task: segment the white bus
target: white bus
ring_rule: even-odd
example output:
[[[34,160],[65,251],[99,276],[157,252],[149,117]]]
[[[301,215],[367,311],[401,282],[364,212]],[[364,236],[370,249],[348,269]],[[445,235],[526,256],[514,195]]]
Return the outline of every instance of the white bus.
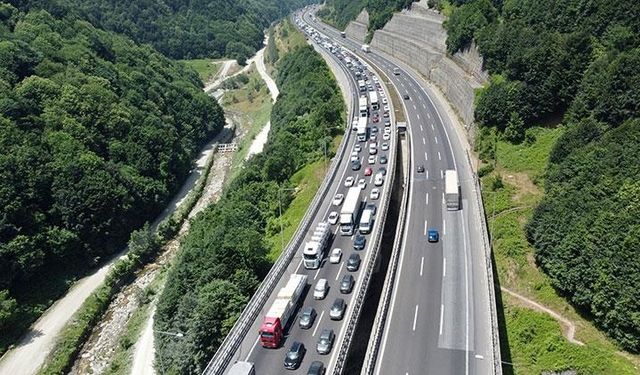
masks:
[[[359,109],[360,117],[367,117],[368,115],[368,108],[367,97],[363,95],[359,99]]]
[[[371,91],[370,93],[369,91],[369,95],[371,106],[373,110],[377,110],[380,108],[377,94],[375,91]]]
[[[357,129],[357,133],[358,141],[363,142],[367,141],[367,126],[368,118],[366,117],[360,117],[358,123]]]

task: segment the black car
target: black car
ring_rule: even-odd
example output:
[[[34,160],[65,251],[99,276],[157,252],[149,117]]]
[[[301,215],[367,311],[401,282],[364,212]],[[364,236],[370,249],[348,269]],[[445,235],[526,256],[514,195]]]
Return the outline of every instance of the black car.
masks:
[[[347,294],[351,292],[353,288],[355,280],[354,279],[352,275],[348,274],[344,275],[341,281],[340,286],[340,292],[343,294]]]
[[[354,241],[353,246],[355,250],[363,250],[365,246],[366,242],[366,238],[362,235],[356,235]]]
[[[360,258],[359,254],[355,253],[351,254],[347,261],[346,267],[348,271],[353,272],[357,271],[361,262],[361,258]]]
[[[382,155],[384,156],[380,156],[379,161],[380,164],[386,164],[388,160],[386,156]]]
[[[323,363],[319,361],[316,361],[312,362],[307,373],[307,375],[324,375],[326,370]]]
[[[314,308],[310,307],[305,307],[307,308],[304,308],[300,316],[299,323],[300,328],[304,329],[308,329],[311,328],[314,322],[317,315],[316,311]]]
[[[306,350],[303,343],[297,341],[292,344],[290,349],[287,353],[284,360],[284,367],[287,369],[293,370],[297,369],[300,365],[305,354]]]
[[[386,168],[382,167],[380,167],[379,169],[378,167],[378,172],[382,174],[384,176],[386,176],[387,171]]]
[[[377,210],[377,208],[375,204],[367,204],[365,209],[370,209],[372,211],[372,215],[375,215]]]
[[[425,170],[423,165],[418,165],[417,170],[418,173],[424,173]]]
[[[403,97],[403,99],[407,100],[411,99],[410,98],[408,94],[404,94]]]
[[[343,318],[346,307],[346,304],[343,298],[337,298],[331,306],[329,315],[331,320],[340,320]]]

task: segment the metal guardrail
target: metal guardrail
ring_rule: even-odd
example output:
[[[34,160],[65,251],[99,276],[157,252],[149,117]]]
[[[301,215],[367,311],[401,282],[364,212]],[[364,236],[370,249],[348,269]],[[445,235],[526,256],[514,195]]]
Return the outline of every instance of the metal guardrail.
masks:
[[[382,240],[382,236],[386,220],[386,216],[391,198],[390,192],[393,186],[395,180],[396,158],[391,158],[389,164],[390,168],[385,181],[386,198],[379,210],[380,213],[385,213],[380,220],[372,239],[376,253],[370,259],[364,274],[362,285],[356,297],[352,300],[354,305],[340,349],[332,375],[341,375],[344,369],[348,353],[358,321],[359,321],[363,303],[370,285],[370,280],[376,263],[376,259],[380,256],[380,245]],[[390,113],[392,114],[391,123],[395,124],[395,113],[393,110],[393,102],[389,100]],[[392,142],[391,149],[396,151],[399,143],[397,133]],[[390,97],[388,91],[386,97]],[[365,64],[369,65],[363,58]]]
[[[298,227],[295,234],[258,288],[225,339],[204,370],[203,374],[210,375],[222,375],[228,366],[241,343],[266,303],[269,297],[282,277],[302,242],[318,211],[321,203],[324,199],[333,183],[339,166],[351,137],[350,120],[353,116],[353,101],[348,112],[346,131],[346,135],[342,140],[340,146],[321,185],[301,222]]]
[[[488,288],[490,304],[490,310],[492,329],[493,363],[494,363],[494,374],[498,375],[502,375],[502,365],[500,349],[499,328],[497,318],[497,310],[495,294],[495,286],[493,278],[492,255],[492,248],[489,239],[487,224],[487,217],[484,208],[480,180],[473,168],[473,163],[467,150],[467,159],[471,171],[473,175],[476,199],[476,203],[478,204],[481,216],[481,224],[483,244],[483,248],[485,255],[487,274]]]

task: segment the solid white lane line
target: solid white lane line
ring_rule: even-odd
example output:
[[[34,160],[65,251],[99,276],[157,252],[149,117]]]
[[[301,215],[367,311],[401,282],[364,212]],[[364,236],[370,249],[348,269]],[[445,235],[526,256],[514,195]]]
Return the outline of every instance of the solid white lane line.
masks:
[[[342,270],[345,262],[343,262],[345,261],[341,262],[341,265],[336,276],[335,280],[337,281],[340,276]]]
[[[443,235],[446,235],[446,220],[443,220]]]
[[[417,330],[416,329],[417,318],[419,307],[419,305],[416,305],[415,310],[413,324],[413,331]]]
[[[468,353],[469,349],[469,293],[468,267],[468,253],[466,237],[466,233],[464,221],[462,226],[463,234],[464,251],[465,271],[465,307],[466,329],[466,350]],[[469,356],[465,356],[465,374],[468,375],[469,373]],[[461,212],[459,216],[462,216]]]
[[[424,225],[424,235],[426,235],[427,231],[427,220],[425,220]]]
[[[319,273],[322,268],[320,267],[318,267],[318,269],[315,274],[314,276],[314,280],[316,280]]]
[[[315,338],[318,328],[320,327],[320,323],[322,319],[325,312],[323,310],[317,322],[316,321],[316,326],[313,332],[312,336],[314,336]]]
[[[245,357],[245,361],[248,361],[251,356],[253,351],[257,345],[259,341],[260,336],[258,334],[258,336],[255,341],[252,347],[248,353],[246,359]]]
[[[444,306],[445,305],[441,304],[440,321],[439,331],[439,335],[442,335],[443,327],[443,322]]]
[[[423,274],[424,261],[424,257],[421,258],[420,272],[420,276],[424,275]]]
[[[441,160],[441,154],[438,150],[438,159]]]
[[[300,259],[300,261],[297,267],[296,268],[295,274],[296,272],[297,274],[303,262],[303,259]]]
[[[422,137],[423,145],[426,145],[426,141],[424,137]]]

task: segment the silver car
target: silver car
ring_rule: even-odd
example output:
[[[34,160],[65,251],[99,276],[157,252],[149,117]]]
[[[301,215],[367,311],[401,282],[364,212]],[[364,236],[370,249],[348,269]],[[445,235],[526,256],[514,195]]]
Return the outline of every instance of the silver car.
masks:
[[[335,336],[333,329],[328,329],[324,328],[321,333],[318,340],[316,349],[317,349],[318,354],[325,355],[330,353],[334,342]]]

